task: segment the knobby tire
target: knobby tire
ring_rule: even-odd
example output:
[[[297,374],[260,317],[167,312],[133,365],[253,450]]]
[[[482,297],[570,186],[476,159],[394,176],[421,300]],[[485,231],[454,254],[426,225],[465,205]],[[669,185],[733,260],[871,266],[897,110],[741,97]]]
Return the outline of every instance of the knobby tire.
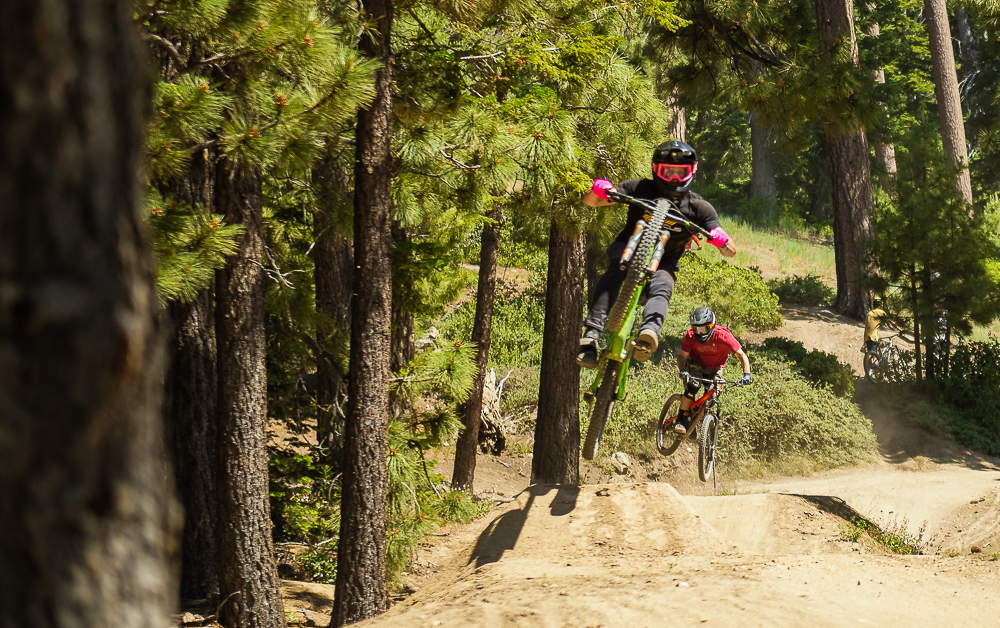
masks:
[[[627,273],[616,300],[610,311],[605,327],[611,334],[619,331],[626,316],[634,293],[642,279],[649,261],[649,257],[658,239],[670,205],[668,201],[659,201],[653,213],[650,223],[641,236],[627,269]]]
[[[665,403],[661,411],[657,426],[656,439],[656,446],[661,455],[668,456],[673,454],[685,438],[673,432],[673,428],[680,405],[681,398],[681,394],[673,394]]]
[[[716,462],[715,455],[718,427],[718,422],[717,418],[714,414],[706,413],[701,423],[699,443],[699,478],[702,482],[706,482],[714,467]]]
[[[582,454],[584,459],[593,460],[597,453],[604,430],[613,408],[618,385],[618,376],[622,367],[622,362],[608,360],[601,383],[596,394]]]

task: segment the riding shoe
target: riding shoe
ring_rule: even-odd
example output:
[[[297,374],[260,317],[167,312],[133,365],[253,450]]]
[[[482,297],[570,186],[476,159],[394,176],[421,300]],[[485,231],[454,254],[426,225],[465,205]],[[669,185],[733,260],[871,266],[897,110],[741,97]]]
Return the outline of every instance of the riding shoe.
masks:
[[[682,436],[687,434],[687,417],[682,416],[678,416],[674,423],[673,431],[677,434]]]
[[[580,367],[591,369],[597,368],[599,362],[598,357],[598,339],[589,335],[585,335],[580,341],[577,363]]]
[[[639,362],[645,362],[658,347],[658,334],[651,329],[642,329],[639,333],[634,345],[634,349],[633,358]]]

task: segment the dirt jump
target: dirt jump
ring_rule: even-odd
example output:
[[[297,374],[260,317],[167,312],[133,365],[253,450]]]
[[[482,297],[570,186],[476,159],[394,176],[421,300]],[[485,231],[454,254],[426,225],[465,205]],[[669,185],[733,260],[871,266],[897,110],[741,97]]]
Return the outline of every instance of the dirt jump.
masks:
[[[687,626],[996,626],[1000,618],[1000,461],[973,453],[912,426],[880,402],[877,388],[859,380],[856,398],[873,423],[880,447],[880,458],[869,466],[835,470],[809,476],[725,483],[725,494],[715,495],[699,486],[693,464],[686,470],[695,482],[650,482],[622,476],[611,482],[578,486],[528,485],[530,463],[484,458],[477,469],[477,485],[515,497],[501,508],[469,526],[453,526],[423,548],[407,581],[412,592],[382,616],[357,625],[368,627],[574,627],[587,628]],[[784,308],[785,328],[773,332],[836,355],[860,371],[859,324],[817,308]],[[853,542],[842,533],[847,521],[860,518],[922,538],[926,554],[909,556],[888,553],[864,536]]]

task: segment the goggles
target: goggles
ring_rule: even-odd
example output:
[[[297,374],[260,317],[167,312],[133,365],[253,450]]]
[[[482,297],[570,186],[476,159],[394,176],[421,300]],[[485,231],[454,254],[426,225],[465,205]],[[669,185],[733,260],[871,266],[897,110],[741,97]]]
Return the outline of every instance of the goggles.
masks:
[[[700,325],[692,326],[693,331],[696,335],[703,336],[708,335],[714,328],[715,324],[709,324],[707,325]]]
[[[658,178],[671,183],[683,183],[691,179],[697,168],[697,164],[653,163],[653,172]]]

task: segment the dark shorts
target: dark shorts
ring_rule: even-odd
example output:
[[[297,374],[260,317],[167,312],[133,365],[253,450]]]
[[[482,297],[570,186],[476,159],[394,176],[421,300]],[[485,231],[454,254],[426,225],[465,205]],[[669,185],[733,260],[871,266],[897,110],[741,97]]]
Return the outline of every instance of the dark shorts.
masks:
[[[695,378],[710,379],[715,378],[719,372],[720,368],[708,369],[697,363],[688,362],[687,369],[690,375]],[[690,382],[685,389],[685,395],[692,398],[696,397],[699,390],[703,384],[699,382]]]

